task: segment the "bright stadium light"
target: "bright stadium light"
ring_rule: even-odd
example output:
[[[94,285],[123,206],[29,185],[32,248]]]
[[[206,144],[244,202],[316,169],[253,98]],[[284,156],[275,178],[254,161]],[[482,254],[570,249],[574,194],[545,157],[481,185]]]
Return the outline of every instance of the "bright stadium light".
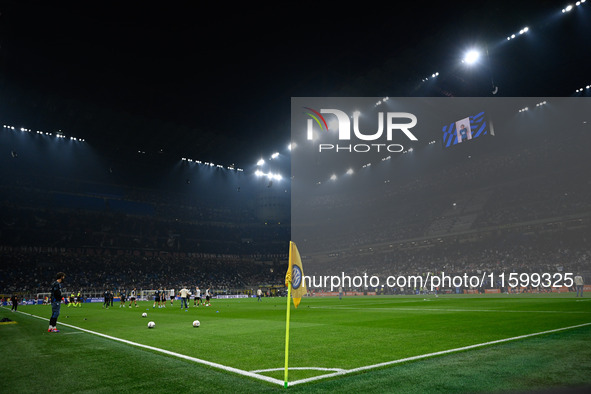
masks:
[[[257,163],[258,166],[262,166],[265,162],[264,159],[261,158]]]
[[[479,60],[480,56],[480,52],[479,52],[475,50],[469,50],[465,55],[463,61],[464,62],[469,65],[471,65],[475,63]]]

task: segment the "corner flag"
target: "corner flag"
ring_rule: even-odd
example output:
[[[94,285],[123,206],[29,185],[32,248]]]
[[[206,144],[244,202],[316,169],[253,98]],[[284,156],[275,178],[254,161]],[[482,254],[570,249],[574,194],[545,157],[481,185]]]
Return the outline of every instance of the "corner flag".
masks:
[[[288,288],[290,283],[293,294],[292,294],[294,306],[297,308],[302,298],[307,292],[302,264],[299,252],[295,244],[290,240],[289,264],[285,280],[285,284]]]
[[[285,284],[288,288],[286,318],[286,330],[285,353],[284,387],[288,388],[288,366],[289,344],[290,307],[290,299],[292,296],[292,289],[293,291],[293,302],[296,309],[301,301],[302,296],[306,294],[307,290],[304,278],[304,275],[300,255],[296,246],[292,241],[290,241],[289,260],[289,264],[285,279]]]

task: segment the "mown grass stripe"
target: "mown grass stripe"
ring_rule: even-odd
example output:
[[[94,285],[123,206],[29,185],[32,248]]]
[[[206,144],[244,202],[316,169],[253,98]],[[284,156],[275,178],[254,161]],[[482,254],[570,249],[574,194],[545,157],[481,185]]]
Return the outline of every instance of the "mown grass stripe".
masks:
[[[68,324],[59,322],[59,324],[68,327],[97,336],[134,346],[150,350],[172,356],[190,361],[226,371],[276,384],[283,386],[284,382],[277,379],[232,367],[227,366],[174,352],[159,348],[127,340],[104,334]],[[39,319],[49,321],[49,319],[24,312],[18,311],[19,313]]]
[[[553,333],[573,329],[591,325],[591,322],[582,324],[534,333],[522,335],[514,337],[491,341],[437,352],[414,356],[392,361],[375,364],[337,372],[325,375],[298,380],[289,383],[290,386],[335,377],[369,370],[416,360],[458,352],[507,342],[514,341],[531,337]]]

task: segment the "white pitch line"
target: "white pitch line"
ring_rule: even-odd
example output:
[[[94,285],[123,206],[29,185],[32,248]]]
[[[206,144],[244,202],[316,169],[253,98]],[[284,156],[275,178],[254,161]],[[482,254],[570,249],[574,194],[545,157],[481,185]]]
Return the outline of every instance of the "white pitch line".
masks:
[[[400,308],[395,307],[389,308],[361,307],[345,307],[338,306],[334,307],[310,307],[310,309],[334,309],[336,308],[346,310],[358,310],[362,311],[365,310],[389,312],[394,311],[424,311],[447,312],[487,312],[510,313],[546,313],[569,314],[591,314],[591,311],[563,311],[543,310],[539,311],[533,310],[497,310],[475,309],[458,309],[436,308],[408,308],[404,307]]]
[[[477,344],[427,354],[415,356],[387,362],[341,371],[330,374],[298,380],[297,381],[289,382],[289,385],[295,385],[333,377],[345,375],[368,370],[410,361],[418,360],[430,357],[483,347],[526,338],[536,336],[587,326],[591,325],[591,322],[577,325],[550,330],[508,338]]]
[[[205,365],[241,375],[265,381],[283,386],[284,382],[280,380],[235,368],[185,355],[167,350],[154,347],[123,339],[85,329],[83,328],[60,322],[59,324],[91,334],[130,345],[154,351]],[[48,321],[49,319],[19,311],[17,312],[19,313],[43,320]]]
[[[292,370],[308,370],[329,371],[346,371],[345,369],[339,368],[334,368],[312,367],[290,367],[287,369]],[[255,373],[268,372],[278,371],[282,371],[285,369],[283,368],[270,368],[268,369],[254,370],[249,372]]]

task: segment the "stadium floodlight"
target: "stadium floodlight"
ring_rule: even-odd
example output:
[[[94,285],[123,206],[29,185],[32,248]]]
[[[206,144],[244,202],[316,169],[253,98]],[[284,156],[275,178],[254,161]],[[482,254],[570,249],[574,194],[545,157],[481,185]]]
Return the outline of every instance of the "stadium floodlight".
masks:
[[[282,175],[280,174],[269,173],[265,173],[259,170],[255,170],[255,175],[259,177],[261,176],[265,176],[271,181],[270,185],[271,185],[273,180],[275,180],[279,181],[283,179]],[[242,169],[238,169],[237,171],[243,171]]]
[[[271,158],[274,159],[278,157],[280,155],[278,154],[280,153],[276,152],[272,154]]]
[[[476,50],[471,50],[466,53],[464,57],[463,62],[469,65],[475,64],[479,59],[480,57],[480,52]]]
[[[333,181],[335,181],[337,178],[336,174],[334,174],[329,178]]]
[[[346,173],[346,174],[350,175],[354,173],[353,169],[351,168],[349,168]]]
[[[258,166],[262,166],[265,162],[264,159],[261,158],[257,163]]]

